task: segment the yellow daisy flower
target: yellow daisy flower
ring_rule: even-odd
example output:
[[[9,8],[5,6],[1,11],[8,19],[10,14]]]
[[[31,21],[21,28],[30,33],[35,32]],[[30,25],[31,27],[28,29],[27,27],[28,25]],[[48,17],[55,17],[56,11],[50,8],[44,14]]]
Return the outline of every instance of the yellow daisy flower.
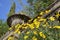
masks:
[[[28,38],[27,34],[25,37],[24,35],[24,39],[26,40]]]
[[[33,35],[32,40],[36,40],[38,39],[34,36]]]
[[[55,28],[60,29],[60,26],[56,26],[52,27]]]
[[[48,18],[52,21],[54,21],[56,19],[53,17]]]
[[[46,36],[41,32],[39,32],[39,34],[42,38],[46,38]]]

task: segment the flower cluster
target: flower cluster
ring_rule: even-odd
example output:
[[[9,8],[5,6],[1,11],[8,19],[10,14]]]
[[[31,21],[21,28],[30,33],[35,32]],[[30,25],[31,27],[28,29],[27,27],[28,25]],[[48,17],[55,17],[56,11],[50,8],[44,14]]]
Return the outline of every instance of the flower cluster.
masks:
[[[55,19],[58,18],[60,16],[60,14],[58,13],[55,15],[55,17],[54,16],[52,16],[47,19],[41,17],[41,16],[39,16],[33,20],[33,22],[31,23],[22,24],[20,25],[20,24],[17,24],[15,27],[12,27],[9,29],[10,30],[14,28],[14,35],[15,33],[19,34],[19,36],[20,37],[19,40],[60,40],[60,24],[58,20]],[[39,15],[44,15],[45,12],[46,12],[46,14],[51,11],[50,10],[43,12],[40,13]],[[12,40],[10,39],[11,37],[7,39],[9,40],[9,39]],[[21,32],[26,31],[24,33]],[[31,21],[31,20],[28,20]],[[57,17],[55,18],[55,17]],[[13,39],[13,38],[12,39]]]

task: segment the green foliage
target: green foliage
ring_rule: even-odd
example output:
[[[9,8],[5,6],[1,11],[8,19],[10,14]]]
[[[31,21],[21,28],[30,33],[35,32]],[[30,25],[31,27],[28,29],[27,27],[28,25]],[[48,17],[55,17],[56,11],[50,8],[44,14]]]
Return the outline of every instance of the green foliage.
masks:
[[[47,8],[54,0],[27,0],[27,2],[29,5],[25,7],[26,8],[22,11],[24,12],[29,15],[29,16],[33,18],[37,16],[40,12]]]
[[[2,21],[1,19],[0,22],[0,37],[5,34],[8,30],[9,27],[8,27],[7,23]]]
[[[25,40],[24,37],[28,36],[28,38],[26,38],[26,40],[32,40],[33,37],[37,38],[37,40],[60,40],[60,29],[53,28],[54,26],[58,26],[59,25],[59,22],[55,20],[55,21],[48,20],[47,22],[41,22],[41,23],[40,25],[39,28],[33,29],[33,30],[30,30],[31,29],[27,30],[28,28],[26,29],[27,31],[25,33],[21,33],[20,36],[19,40]],[[43,33],[46,36],[46,38],[44,38],[40,36],[39,32],[43,32]],[[46,23],[49,23],[46,25]],[[45,24],[46,26],[43,26]],[[27,34],[27,32],[30,32]],[[51,28],[49,28],[51,26]],[[55,24],[55,23],[57,23]],[[48,26],[48,25],[50,25]],[[34,39],[34,40],[36,40]],[[35,31],[36,31],[36,32]],[[35,33],[34,32],[35,32]]]

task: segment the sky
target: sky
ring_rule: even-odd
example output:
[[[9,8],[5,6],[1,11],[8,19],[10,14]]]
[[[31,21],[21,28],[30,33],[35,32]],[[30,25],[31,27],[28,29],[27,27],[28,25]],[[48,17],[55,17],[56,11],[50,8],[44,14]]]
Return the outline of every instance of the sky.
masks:
[[[13,0],[14,1],[11,0],[0,0],[0,20],[5,20],[6,22],[7,18],[7,14],[8,14],[11,7],[13,1],[16,3],[16,13],[22,10],[24,8],[19,4],[21,3],[17,0]],[[22,0],[23,4],[27,4],[26,1],[27,0]]]

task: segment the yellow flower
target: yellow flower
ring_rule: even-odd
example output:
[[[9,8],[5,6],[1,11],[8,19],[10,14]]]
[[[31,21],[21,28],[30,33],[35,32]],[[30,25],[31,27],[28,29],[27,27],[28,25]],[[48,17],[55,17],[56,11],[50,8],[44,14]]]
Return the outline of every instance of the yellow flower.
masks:
[[[39,34],[42,38],[46,38],[46,36],[41,32],[39,32]]]
[[[16,33],[20,30],[18,29],[17,29],[13,32]]]
[[[41,12],[40,15],[43,15],[44,12]]]
[[[11,26],[9,29],[10,30],[12,30]]]
[[[33,40],[37,40],[37,39],[34,35],[32,39]]]
[[[14,37],[9,37],[8,40],[14,40]]]
[[[39,28],[40,23],[39,20],[38,22],[36,18],[33,22],[33,24],[37,27],[35,28]]]
[[[32,32],[36,35],[37,33],[37,31]]]
[[[29,27],[27,26],[23,26],[22,29],[27,29]]]
[[[37,22],[36,28],[39,28],[40,22]]]
[[[21,25],[19,24],[18,24],[14,27],[17,28]]]
[[[18,34],[20,34],[20,31],[18,31]]]
[[[34,19],[31,19],[27,22],[30,22]]]
[[[8,29],[11,30],[12,30],[14,26],[13,26]]]
[[[29,27],[32,29],[34,29],[34,24],[32,23],[33,24],[29,24]]]
[[[35,18],[33,22],[36,22],[38,20],[36,19]]]
[[[28,26],[26,26],[25,28],[26,30]]]
[[[57,12],[55,16],[58,18],[60,16],[59,11],[58,14]]]
[[[49,25],[47,22],[43,25],[41,26],[45,27],[48,27]]]
[[[55,28],[60,29],[60,26],[56,26],[52,27]]]
[[[50,25],[49,28],[52,28]]]
[[[31,32],[26,32],[26,34],[29,34]]]
[[[41,19],[40,18],[39,15],[37,18]]]
[[[46,10],[46,12],[45,10],[46,14],[50,12],[52,10]]]
[[[26,40],[28,37],[29,36],[24,36],[24,39]]]
[[[54,21],[56,19],[53,17],[48,18],[52,21]]]

